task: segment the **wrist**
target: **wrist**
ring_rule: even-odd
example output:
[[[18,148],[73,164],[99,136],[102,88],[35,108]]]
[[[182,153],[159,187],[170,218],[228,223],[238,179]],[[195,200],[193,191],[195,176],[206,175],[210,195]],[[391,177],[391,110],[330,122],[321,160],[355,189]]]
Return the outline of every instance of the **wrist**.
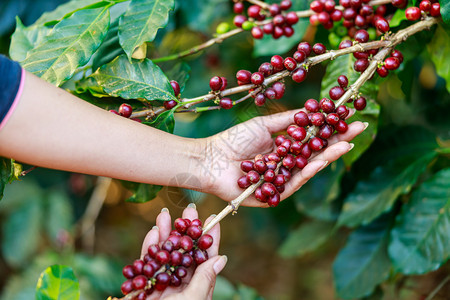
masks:
[[[186,180],[184,182],[180,182],[181,187],[196,190],[201,192],[210,193],[212,189],[211,174],[212,156],[207,154],[210,153],[211,138],[199,138],[197,139],[189,139],[188,144],[187,151],[189,166],[186,176]]]

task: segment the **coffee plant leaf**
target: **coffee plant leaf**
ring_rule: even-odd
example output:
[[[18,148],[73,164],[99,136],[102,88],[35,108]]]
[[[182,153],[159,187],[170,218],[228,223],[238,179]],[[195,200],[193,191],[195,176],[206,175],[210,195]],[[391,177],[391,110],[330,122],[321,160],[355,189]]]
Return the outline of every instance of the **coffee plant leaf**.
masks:
[[[74,215],[70,200],[64,192],[60,190],[52,190],[49,194],[45,196],[45,202],[44,200],[45,210],[45,222],[44,224],[46,232],[48,236],[55,246],[60,245],[60,239],[63,234],[69,235],[72,226],[74,221],[73,218]]]
[[[42,194],[29,194],[25,202],[13,212],[4,217],[3,218],[1,250],[4,258],[9,265],[16,267],[20,267],[26,265],[38,249],[41,237],[40,235],[44,220],[42,201]]]
[[[165,73],[170,80],[174,80],[177,81],[180,86],[180,92],[183,92],[187,82],[189,80],[190,76],[191,69],[189,65],[187,63],[183,62],[178,62],[169,69]]]
[[[442,17],[443,21],[447,24],[450,24],[450,0],[441,0],[439,1],[440,5],[440,10]]]
[[[104,90],[105,92],[114,97],[120,97],[126,99],[145,99],[146,101],[153,100],[175,100],[174,92],[166,76],[158,66],[153,63],[148,58],[141,61],[133,60],[130,63],[125,55],[121,55],[109,63],[104,65],[91,75]]]
[[[386,165],[380,166],[372,171],[368,179],[360,180],[353,191],[346,197],[338,223],[339,226],[346,225],[344,226],[354,227],[360,224],[367,224],[384,212],[390,209],[395,202],[398,196],[409,192],[419,177],[424,171],[428,165],[436,156],[438,152],[432,151],[422,156],[419,156],[412,160],[406,163],[403,161],[395,161]]]
[[[132,196],[126,200],[127,202],[140,203],[144,203],[149,201],[155,198],[157,194],[162,188],[162,186],[141,183],[137,183],[125,181],[122,181],[122,184],[128,189],[133,192]]]
[[[228,1],[218,0],[211,0],[207,1],[201,0],[191,0],[189,1],[178,1],[177,5],[177,9],[179,10],[182,17],[182,22],[186,24],[191,30],[200,31],[204,33],[210,33],[213,28],[212,24],[216,25],[217,20],[227,17],[230,13],[230,7]]]
[[[11,183],[16,180],[19,180],[20,173],[22,172],[22,165],[15,162],[14,160],[0,157],[0,200],[2,200],[4,193],[4,192],[6,185]]]
[[[448,63],[448,53],[450,53],[450,37],[449,32],[445,30],[442,26],[438,26],[436,31],[431,42],[427,46],[430,57],[434,64],[436,69],[437,74],[446,80],[446,88],[450,93],[450,67]],[[450,1],[448,5],[450,9]]]
[[[162,28],[166,26],[169,18],[169,13],[174,7],[174,0],[132,0],[125,14],[120,18],[119,25],[119,40],[122,47],[130,60],[135,49],[145,42],[152,42],[155,38],[159,28]]]
[[[401,212],[396,218],[396,222],[391,234],[391,240],[389,246],[389,253],[395,270],[405,274],[423,274],[437,269],[450,258],[450,251],[450,167],[437,173],[431,178],[418,187],[412,194],[410,201],[403,205]]]
[[[52,265],[42,272],[38,280],[36,288],[36,300],[56,300],[71,299],[75,300],[79,299],[80,295],[79,283],[71,267],[66,266],[62,265]]]
[[[370,295],[378,285],[388,277],[391,266],[387,250],[389,238],[389,234],[393,218],[392,214],[384,214],[369,224],[358,228],[349,237],[345,246],[339,253],[333,264],[333,272],[336,290],[339,298],[346,299],[351,299],[358,298]]]
[[[292,196],[295,202],[298,211],[311,217],[324,221],[336,221],[339,215],[340,209],[340,203],[336,200],[341,191],[340,183],[345,171],[345,167],[343,161],[340,159],[333,163],[327,168],[309,180],[295,193]]]
[[[36,21],[33,25],[44,24],[51,22],[57,22],[63,19],[68,17],[75,12],[86,7],[99,2],[104,2],[106,1],[92,0],[72,0],[60,5],[52,11],[43,13]]]
[[[39,45],[30,51],[26,59],[22,62],[22,66],[28,71],[57,86],[61,85],[65,81],[73,76],[78,67],[85,65],[103,41],[109,27],[109,10],[107,6],[102,8],[80,10],[68,18],[63,20],[57,24]]]
[[[175,124],[174,115],[173,111],[169,110],[162,113],[154,120],[150,122],[143,122],[143,124],[151,126],[170,133],[173,133]]]
[[[333,222],[328,222],[317,220],[311,222],[303,224],[295,230],[290,232],[287,238],[281,245],[278,251],[281,256],[286,258],[298,256],[311,252],[315,250],[326,242],[331,235],[334,231],[333,230],[335,223]]]
[[[38,45],[47,35],[51,30],[50,28],[43,26],[35,25],[27,27],[23,25],[22,21],[16,16],[16,29],[11,38],[11,43],[9,51],[10,58],[14,60],[20,62],[26,59],[28,53]]]
[[[94,72],[96,70],[100,67],[110,62],[115,58],[125,53],[121,46],[120,47],[118,32],[119,18],[112,21],[106,36],[103,41],[103,42],[97,51],[94,55],[92,61],[92,68]]]

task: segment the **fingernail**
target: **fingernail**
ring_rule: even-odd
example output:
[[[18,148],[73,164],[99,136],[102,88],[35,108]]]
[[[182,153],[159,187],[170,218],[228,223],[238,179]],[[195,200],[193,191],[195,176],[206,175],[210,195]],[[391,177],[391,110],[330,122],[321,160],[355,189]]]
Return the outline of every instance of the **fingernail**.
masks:
[[[349,143],[350,147],[349,146],[348,152],[352,150],[354,147],[355,146],[354,143]]]
[[[328,164],[328,161],[325,161],[323,165],[319,170],[319,171],[323,170]]]
[[[367,122],[363,122],[364,126],[364,131],[369,125],[369,123]]]
[[[211,214],[210,217],[214,218],[214,217],[218,216],[215,214]]]
[[[213,268],[216,275],[220,273],[222,271],[226,264],[228,259],[226,255],[224,255],[214,264]]]
[[[152,227],[152,230],[159,230],[159,227],[155,225],[155,226]]]
[[[195,203],[191,203],[186,207],[196,209],[196,207]]]
[[[162,208],[161,212],[169,212],[168,208],[164,207],[165,208]]]

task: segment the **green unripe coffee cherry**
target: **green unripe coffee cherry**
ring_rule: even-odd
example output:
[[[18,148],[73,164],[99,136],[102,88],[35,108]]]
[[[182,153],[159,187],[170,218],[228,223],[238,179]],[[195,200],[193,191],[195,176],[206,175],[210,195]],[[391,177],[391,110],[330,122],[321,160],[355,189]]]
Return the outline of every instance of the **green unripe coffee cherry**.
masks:
[[[369,35],[369,40],[373,40],[377,39],[376,33],[376,29],[372,27],[371,27],[367,29],[367,31]]]
[[[219,24],[218,25],[216,28],[216,33],[219,34],[223,34],[229,31],[230,30],[230,26],[227,22],[223,22]]]
[[[330,45],[333,47],[331,48],[338,48],[341,40],[339,36],[336,33],[332,32],[331,32],[328,37]]]
[[[255,24],[253,22],[249,21],[245,21],[242,25],[242,29],[247,30],[251,30],[254,26]]]
[[[336,34],[341,37],[343,37],[347,35],[347,30],[348,32],[347,28],[346,28],[343,26],[338,26],[336,29]]]

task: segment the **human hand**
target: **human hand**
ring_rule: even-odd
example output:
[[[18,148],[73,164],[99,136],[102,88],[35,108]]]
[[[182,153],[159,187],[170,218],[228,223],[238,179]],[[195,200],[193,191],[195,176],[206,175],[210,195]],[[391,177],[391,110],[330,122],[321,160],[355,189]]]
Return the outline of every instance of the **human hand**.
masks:
[[[257,117],[233,127],[209,138],[205,139],[205,166],[209,173],[204,176],[206,184],[205,191],[214,194],[227,201],[231,201],[240,195],[243,191],[236,182],[243,174],[240,168],[240,163],[244,160],[251,160],[258,154],[263,154],[274,152],[275,147],[272,134],[285,130],[292,123],[293,117],[299,110],[294,110],[261,117]],[[348,143],[365,129],[365,125],[357,121],[350,124],[346,133],[333,135],[328,141],[328,147],[320,152],[313,153],[308,164],[301,170],[297,169],[293,171],[291,180],[285,184],[285,190],[281,195],[282,200],[290,196],[311,178],[329,164],[351,150],[353,146]],[[241,204],[246,206],[267,207],[268,205],[259,201],[252,195]]]
[[[227,261],[226,256],[219,256],[218,254],[220,239],[220,225],[216,224],[208,233],[213,237],[214,241],[212,245],[207,251],[209,256],[208,260],[197,267],[193,273],[192,266],[188,271],[188,275],[183,279],[182,284],[178,287],[167,287],[163,292],[154,291],[146,300],[159,299],[181,300],[188,299],[197,299],[201,300],[212,299],[213,292],[217,274],[224,268]],[[160,244],[168,238],[172,228],[172,222],[170,214],[167,210],[163,209],[156,219],[156,226],[151,229],[146,236],[143,243],[141,253],[141,260],[147,252],[148,247],[152,244]],[[183,211],[182,218],[186,218],[192,220],[198,218],[198,213],[194,207],[188,207]],[[213,219],[210,217],[205,221],[205,225]]]

